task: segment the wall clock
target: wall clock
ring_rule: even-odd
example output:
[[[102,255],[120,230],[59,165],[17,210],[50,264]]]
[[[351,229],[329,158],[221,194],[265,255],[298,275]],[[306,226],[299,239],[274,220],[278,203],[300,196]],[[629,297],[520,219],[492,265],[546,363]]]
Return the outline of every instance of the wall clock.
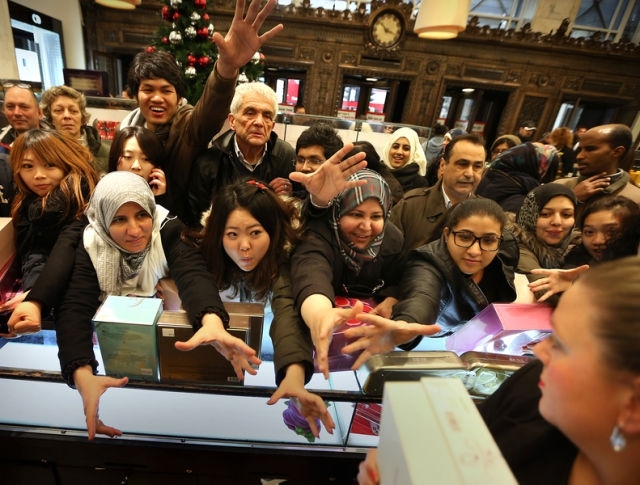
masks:
[[[369,30],[371,43],[378,49],[383,50],[395,50],[405,34],[405,20],[403,15],[398,11],[391,9],[387,9],[379,12],[373,19],[370,24]]]

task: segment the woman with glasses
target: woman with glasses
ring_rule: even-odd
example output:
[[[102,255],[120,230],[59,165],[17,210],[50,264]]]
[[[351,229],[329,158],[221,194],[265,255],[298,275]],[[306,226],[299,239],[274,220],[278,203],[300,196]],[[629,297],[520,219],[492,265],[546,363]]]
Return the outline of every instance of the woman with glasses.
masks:
[[[537,359],[520,369],[480,406],[479,411],[519,485],[557,484],[637,484],[640,473],[640,282],[640,258],[634,256],[617,261],[605,263],[585,273],[561,298],[552,318],[553,334],[533,348]],[[378,485],[380,474],[376,450],[371,450],[360,467],[359,485]],[[425,437],[424,443],[413,443],[426,453],[430,437]]]
[[[296,248],[292,255],[291,268],[293,296],[305,322],[310,329],[317,354],[317,367],[328,378],[330,368],[328,354],[333,328],[342,321],[347,313],[335,304],[337,296],[372,300],[373,313],[389,317],[397,298],[397,291],[406,258],[402,250],[403,238],[398,228],[388,221],[391,204],[389,186],[379,174],[369,169],[363,169],[351,176],[349,181],[360,181],[363,185],[343,191],[337,196],[325,217],[317,217],[308,221],[306,237]]]
[[[166,161],[166,152],[159,139],[155,133],[141,126],[128,126],[117,132],[111,145],[108,168],[110,172],[118,170],[132,172],[140,176],[148,182],[158,204],[166,205],[167,180],[163,168]]]
[[[453,206],[447,215],[441,237],[412,251],[405,267],[401,284],[400,299],[393,308],[391,319],[369,314],[358,314],[358,318],[372,325],[348,330],[347,337],[359,339],[344,348],[344,352],[363,351],[354,364],[354,370],[373,355],[390,351],[399,346],[405,350],[410,350],[418,344],[423,335],[443,337],[451,334],[491,303],[507,303],[515,301],[514,273],[518,249],[513,238],[507,231],[503,231],[506,221],[505,214],[498,204],[490,199],[472,198]]]

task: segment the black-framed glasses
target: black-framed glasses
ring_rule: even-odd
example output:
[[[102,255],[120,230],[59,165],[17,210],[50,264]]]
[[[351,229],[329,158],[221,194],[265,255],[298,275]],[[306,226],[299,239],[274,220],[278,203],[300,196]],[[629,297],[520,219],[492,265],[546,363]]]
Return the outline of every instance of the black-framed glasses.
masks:
[[[465,248],[469,248],[478,242],[481,250],[487,252],[494,252],[498,250],[502,241],[503,237],[493,234],[489,234],[477,237],[473,232],[464,230],[460,231],[450,231],[453,235],[455,244],[460,247]]]
[[[315,157],[306,158],[301,156],[299,156],[294,160],[294,164],[305,165],[303,164],[308,163],[311,167],[315,167],[317,168],[325,162],[326,160]]]
[[[17,82],[5,81],[6,82],[2,82],[2,87],[5,91],[6,90],[13,87],[17,87],[23,89],[27,89],[31,91],[33,91],[32,87],[30,84],[21,82]]]

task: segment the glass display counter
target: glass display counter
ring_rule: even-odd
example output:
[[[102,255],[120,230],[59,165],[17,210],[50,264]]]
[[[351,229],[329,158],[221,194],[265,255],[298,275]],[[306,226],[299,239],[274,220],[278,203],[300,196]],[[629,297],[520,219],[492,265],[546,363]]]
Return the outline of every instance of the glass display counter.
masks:
[[[286,426],[283,413],[288,410],[288,400],[283,399],[272,405],[265,404],[275,389],[272,347],[269,336],[269,316],[267,312],[263,331],[261,364],[256,376],[246,375],[244,385],[215,385],[203,383],[174,383],[131,381],[124,387],[107,389],[100,400],[100,416],[105,424],[119,428],[124,434],[116,440],[100,436],[91,443],[87,442],[86,426],[79,393],[65,384],[60,376],[55,332],[50,329],[16,339],[0,339],[0,386],[2,398],[0,409],[0,465],[10,470],[8,483],[129,483],[152,483],[156,484],[194,483],[275,483],[264,478],[286,479],[288,483],[320,484],[353,483],[359,463],[368,449],[377,445],[382,399],[381,392],[367,394],[367,384],[381,390],[382,382],[362,379],[362,369],[367,367],[375,371],[381,362],[371,361],[357,372],[351,371],[332,372],[328,380],[316,373],[306,387],[324,398],[336,426],[332,435],[322,428],[318,439],[309,439]],[[441,350],[442,339],[423,339],[417,351],[387,355],[382,360],[403,360],[382,366],[387,382],[395,371],[414,380],[426,374],[419,362],[437,358],[444,362],[454,358]],[[517,367],[509,358],[509,370],[502,376],[492,370],[502,366],[476,355],[473,363],[456,369],[457,361],[443,367],[436,375],[461,377],[474,398],[479,379],[487,387],[486,376],[505,378]],[[101,369],[105,369],[98,345],[94,349]]]
[[[267,351],[263,353],[264,360],[255,376],[247,374],[244,385],[171,384],[130,381],[126,387],[109,389],[101,398],[100,415],[103,422],[123,430],[123,439],[173,443],[223,444],[236,446],[333,449],[349,453],[362,453],[369,447],[377,445],[377,423],[373,422],[365,434],[361,422],[355,434],[352,429],[357,406],[380,403],[381,396],[368,396],[362,393],[354,372],[350,371],[332,373],[328,381],[316,373],[307,387],[325,399],[336,426],[333,435],[322,430],[319,438],[310,440],[287,427],[282,414],[288,407],[286,398],[273,405],[265,404],[275,389],[273,364],[267,344]],[[86,427],[79,393],[64,383],[60,376],[54,330],[44,330],[34,335],[3,341],[0,350],[0,378],[3,400],[0,410],[0,424],[1,428],[67,436],[86,436]],[[96,356],[103,370],[99,348],[95,346]]]
[[[265,404],[275,389],[274,372],[268,332],[266,328],[263,361],[256,376],[247,375],[244,385],[171,384],[130,381],[125,387],[108,389],[101,397],[99,414],[103,422],[122,431],[123,435],[116,439],[100,436],[88,443],[80,393],[65,384],[60,375],[54,330],[43,330],[37,334],[9,340],[0,338],[0,386],[2,398],[0,409],[0,464],[3,468],[3,483],[74,484],[151,483],[155,485],[192,483],[251,484],[278,483],[284,478],[289,483],[322,484],[351,483],[368,447],[377,446],[381,396],[366,396],[360,390],[354,372],[335,372],[327,381],[319,374],[314,375],[307,387],[325,398],[336,427],[332,435],[322,428],[319,438],[310,440],[287,427],[282,414],[288,410],[288,399],[283,399],[272,405]],[[96,356],[103,370],[99,346],[95,346]]]

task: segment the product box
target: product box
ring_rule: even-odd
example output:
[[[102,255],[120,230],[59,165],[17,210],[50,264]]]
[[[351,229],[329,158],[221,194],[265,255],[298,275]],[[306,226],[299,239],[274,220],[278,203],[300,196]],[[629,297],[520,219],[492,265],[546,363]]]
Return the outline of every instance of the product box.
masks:
[[[334,329],[331,342],[328,351],[328,362],[330,371],[336,371],[349,370],[362,351],[349,354],[342,354],[342,348],[351,343],[354,339],[348,339],[343,333],[350,328],[356,327],[365,324],[355,318],[347,321]],[[366,313],[370,312],[375,305],[374,300],[335,296],[335,306],[338,308],[352,308],[358,301],[362,301],[364,305],[363,311]],[[315,372],[319,371],[314,353]]]
[[[157,298],[131,297],[109,295],[97,311],[93,319],[100,349],[107,375],[116,377],[125,376],[134,379],[159,382],[159,370],[156,340],[156,324],[162,312],[162,300]]]
[[[532,340],[541,338],[540,332],[552,332],[551,321],[552,308],[546,304],[538,303],[494,303],[489,305],[454,333],[445,340],[446,349],[461,353],[475,349],[503,353],[523,354],[523,347]],[[534,335],[525,335],[525,338],[514,342],[512,337],[517,334],[533,331]]]
[[[201,384],[230,385],[242,385],[229,361],[225,358],[211,345],[200,346],[190,351],[181,351],[175,348],[175,341],[186,341],[193,336],[193,328],[185,311],[166,311],[161,314],[156,328],[161,382],[189,382]],[[230,320],[228,332],[244,341],[260,355],[264,314],[264,305],[257,303],[224,302]]]
[[[381,483],[387,485],[397,484],[412,485],[431,483],[454,485],[488,484],[495,485],[515,485],[517,482],[462,382],[454,378],[428,377],[416,382],[390,382],[385,387],[383,399],[378,451],[378,463]]]

